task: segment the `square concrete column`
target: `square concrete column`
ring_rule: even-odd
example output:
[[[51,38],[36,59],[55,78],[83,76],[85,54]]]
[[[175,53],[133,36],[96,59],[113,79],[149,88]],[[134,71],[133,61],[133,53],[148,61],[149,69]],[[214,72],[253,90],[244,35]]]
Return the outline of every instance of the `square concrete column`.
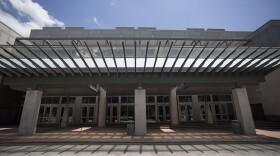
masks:
[[[178,109],[177,96],[176,92],[177,88],[173,88],[170,92],[170,113],[171,125],[174,126],[178,126],[179,122],[178,117]]]
[[[197,95],[192,95],[192,111],[193,115],[192,113],[193,119],[195,121],[201,121],[201,115],[200,108],[199,104],[198,97]]]
[[[253,119],[251,110],[247,93],[246,88],[234,88],[236,89],[232,89],[232,92],[234,101],[234,105],[237,117],[237,118],[240,122],[242,129],[243,134],[250,135],[254,135],[256,134],[255,127]]]
[[[18,132],[19,135],[32,135],[36,133],[36,129],[38,117],[40,106],[42,94],[42,91],[34,90],[28,90],[27,89],[24,103],[19,127]]]
[[[139,136],[146,135],[147,130],[146,115],[146,93],[145,89],[135,89],[135,135]]]
[[[98,127],[102,128],[106,126],[106,102],[107,98],[106,94],[106,90],[104,90],[101,86],[99,90],[100,92],[99,97],[98,114]]]

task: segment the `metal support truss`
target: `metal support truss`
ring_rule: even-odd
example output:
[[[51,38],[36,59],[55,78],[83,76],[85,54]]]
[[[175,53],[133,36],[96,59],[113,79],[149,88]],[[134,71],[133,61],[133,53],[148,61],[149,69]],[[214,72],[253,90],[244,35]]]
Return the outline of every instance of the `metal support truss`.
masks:
[[[187,72],[189,72],[191,68],[193,68],[194,65],[198,59],[204,51],[207,46],[209,43],[208,41],[204,46],[202,50],[201,50],[199,54],[195,59],[190,66],[186,71]]]
[[[85,45],[90,55],[92,60],[93,60],[94,63],[96,68],[97,68],[99,76],[101,76],[101,73],[99,68],[90,50],[86,42],[84,42]]]

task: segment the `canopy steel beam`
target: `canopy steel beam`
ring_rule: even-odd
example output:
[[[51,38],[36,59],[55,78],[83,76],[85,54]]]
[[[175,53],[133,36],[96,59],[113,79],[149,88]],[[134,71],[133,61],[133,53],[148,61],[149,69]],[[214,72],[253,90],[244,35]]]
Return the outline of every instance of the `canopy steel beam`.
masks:
[[[211,71],[217,72],[217,70],[220,66],[222,69],[221,65],[223,65],[223,64],[228,58],[234,54],[239,47],[237,47],[229,54],[219,63],[218,64],[217,66],[212,69],[211,68],[209,72],[213,72]],[[221,69],[220,68],[220,70],[221,70]]]
[[[43,49],[34,42],[32,43],[37,46],[37,49],[38,47],[40,51],[46,56],[47,56],[47,57],[59,70],[64,77],[66,76],[66,74],[64,70],[49,56]],[[59,55],[58,57],[60,57]],[[62,61],[64,61],[63,59]]]
[[[198,72],[196,71],[200,72],[199,71],[203,65],[204,65],[207,60],[208,58],[209,60],[209,58],[220,44],[219,42],[209,53],[203,61],[199,66],[200,67],[196,68],[194,72]]]
[[[147,41],[146,48],[145,58],[144,67],[144,74],[146,71],[146,66],[147,56],[149,45],[149,41]]]
[[[229,70],[230,65],[237,59],[246,52],[248,48],[246,48],[242,51],[235,57],[230,61],[223,67],[221,67],[221,69],[217,72],[221,72],[219,73],[224,72],[225,72]],[[230,56],[234,54],[233,52]],[[242,60],[238,61],[241,62],[242,62]],[[226,60],[227,59],[223,60],[226,61]]]
[[[76,68],[77,68],[79,72],[82,77],[84,76],[83,72],[79,66],[73,58],[69,53],[65,47],[60,43],[62,42],[58,42],[59,44],[65,52],[67,55],[71,60],[74,64]],[[61,57],[59,58],[64,61],[63,59],[54,48],[51,47],[51,49],[59,56],[57,57]],[[72,76],[74,72],[70,66],[65,62],[68,69],[70,69],[72,74]],[[48,42],[47,42],[47,43],[51,44]]]
[[[132,73],[127,76],[123,72],[123,74],[120,73],[118,77],[116,74],[111,74],[110,76],[102,77],[96,77],[93,79],[90,75],[85,75],[81,81],[80,77],[38,77],[40,78],[35,77],[29,78],[25,77],[19,78],[20,77],[7,78],[3,79],[3,85],[19,85],[23,86],[34,85],[71,85],[71,84],[88,86],[88,84],[97,84],[104,85],[119,84],[117,85],[126,84],[136,84],[140,83],[145,84],[170,84],[175,85],[181,83],[193,84],[194,83],[202,85],[203,84],[225,84],[225,83],[234,85],[236,82],[240,84],[256,84],[264,81],[264,76],[255,74],[251,75],[230,74],[228,73],[223,74],[203,73],[182,73],[179,75],[176,73],[163,73],[163,76],[159,73],[155,73],[152,77],[148,74],[136,73]]]
[[[199,42],[200,41],[196,41],[194,45],[192,47],[189,53],[182,64],[179,70],[178,71],[179,74],[182,70],[186,62],[189,58],[190,55],[195,47]]]
[[[116,67],[117,72],[117,76],[119,74],[118,67],[117,65],[115,56],[112,44],[113,43],[109,42],[111,51],[112,53],[114,62]]]
[[[110,72],[107,64],[103,53],[99,43],[97,40],[97,44],[101,54],[103,60],[106,67],[108,76],[110,75]]]
[[[280,64],[277,63],[280,63],[280,60],[277,60],[279,61],[275,61],[275,62],[271,64],[273,65],[269,68],[264,69],[263,73],[266,75],[274,71],[279,68]],[[278,65],[277,66],[277,64],[278,64]]]
[[[271,56],[277,53],[279,49],[278,48],[274,50],[274,51],[267,55],[263,58],[257,61],[250,66],[250,67],[243,70],[240,72],[247,72],[250,71],[248,72],[252,71],[255,67],[256,69],[256,66],[260,64],[263,60],[267,59]]]
[[[261,70],[267,66],[270,66],[268,64],[275,59],[278,59],[276,58],[280,57],[280,54],[279,54],[275,56],[269,60],[264,62],[263,64],[257,67],[250,71],[249,72],[249,73],[253,72],[257,72]]]
[[[167,54],[162,68],[161,69],[161,73],[162,73],[164,69],[169,55],[173,45],[173,42],[171,42],[169,49]]]
[[[93,56],[93,55],[90,50],[86,42],[84,40],[85,47],[86,45],[87,50],[89,53],[91,57],[91,59],[92,59],[94,63],[96,68],[97,68],[99,76],[101,76],[101,73],[99,67],[96,62]]]
[[[22,77],[22,75],[18,73],[14,70],[13,71],[13,67],[5,63],[4,61],[0,60],[2,63],[0,63],[1,65],[5,67],[5,70],[6,68],[9,72],[13,73],[19,77]]]
[[[127,66],[126,55],[124,42],[122,40],[122,45],[124,56],[125,67],[126,75],[127,77]]]
[[[153,67],[152,73],[154,73],[154,71],[156,64],[158,56],[159,50],[160,50],[161,42],[162,41],[160,41],[158,46],[155,60]]]
[[[9,73],[6,69],[2,68],[0,68],[0,72],[5,74],[6,75],[10,77],[13,77],[11,73]]]
[[[273,62],[273,63],[270,64],[256,71],[256,73],[264,73],[266,71],[270,69],[278,63],[280,62],[280,58],[278,58],[278,60]],[[278,56],[279,56],[279,55],[278,54]]]
[[[28,71],[31,71],[35,76],[39,77],[39,74],[36,70],[32,69],[32,67],[20,59],[10,52],[2,47],[1,47],[6,53],[13,57],[22,64],[28,69],[30,70]]]
[[[198,56],[197,55],[195,59],[190,66],[186,71],[187,72],[189,72],[191,68],[193,68],[194,65],[198,59],[202,54],[209,43],[208,41],[204,46],[202,50],[200,52]]]
[[[270,49],[268,48],[256,56],[246,63],[241,67],[236,69],[234,72],[243,72],[246,68],[247,70],[247,66],[248,66],[254,61],[256,60],[254,59],[257,59],[264,54]],[[252,66],[253,65],[249,66],[252,67]]]
[[[23,53],[15,47],[9,43],[7,42],[5,42],[18,52],[18,54],[22,55],[22,56],[28,60],[30,63],[31,61],[31,64],[35,66],[37,71],[39,72],[40,71],[44,76],[48,77],[48,73],[44,68],[40,68],[42,67],[34,61],[28,57]]]
[[[207,67],[202,70],[202,72],[205,72],[203,71],[208,72],[209,68],[211,68],[214,63],[215,63],[217,59],[219,59],[220,56],[225,52],[228,47],[225,47],[215,58]]]
[[[72,76],[75,76],[75,74],[71,67],[65,62],[65,61],[58,53],[51,45],[50,43],[46,41],[47,45],[48,43],[49,48],[51,48],[51,49],[54,53],[57,57],[58,55],[58,58],[62,61],[65,66],[70,72]],[[66,53],[67,55],[67,52]]]
[[[77,47],[74,45],[74,42],[71,42],[77,52],[79,56],[82,60],[86,67],[89,72],[90,76],[93,76],[93,74],[89,67],[84,58],[81,54]]]
[[[172,72],[174,67],[175,67],[177,61],[181,53],[181,52],[183,49],[185,45],[185,41],[184,41],[176,57],[175,61],[174,61],[172,66],[169,72]],[[194,42],[194,41],[193,40],[193,42]]]
[[[31,76],[29,72],[30,71],[28,71],[22,67],[15,63],[5,56],[0,53],[0,56],[7,61],[12,65],[18,68],[14,68],[16,69],[20,72],[24,74],[28,77],[30,77]]]
[[[33,51],[29,48],[23,43],[20,44],[23,44],[24,47],[38,59],[42,62],[42,64],[46,66],[50,71],[53,75],[53,76],[57,76],[57,75],[56,71],[52,68],[44,61],[43,61],[41,57],[40,57]],[[20,40],[19,42],[21,42]]]
[[[227,72],[233,72],[237,69],[240,64],[242,64],[243,61],[247,59],[255,53],[259,48],[257,48],[254,50],[245,57],[242,59],[231,68],[226,71]]]

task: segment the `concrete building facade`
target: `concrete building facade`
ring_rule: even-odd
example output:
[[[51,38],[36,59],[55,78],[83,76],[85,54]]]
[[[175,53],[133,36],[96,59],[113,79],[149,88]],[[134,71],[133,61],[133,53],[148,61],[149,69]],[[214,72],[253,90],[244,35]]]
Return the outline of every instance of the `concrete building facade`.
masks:
[[[280,21],[270,21],[255,32],[236,32],[217,29],[158,30],[154,28],[141,27],[137,29],[129,27],[121,27],[111,30],[89,30],[81,28],[44,28],[40,30],[32,30],[29,38],[18,37],[14,43],[1,45],[0,58],[2,86],[18,92],[26,92],[19,111],[19,135],[31,135],[35,133],[37,124],[60,124],[62,128],[70,124],[81,124],[102,126],[135,123],[135,135],[145,135],[147,130],[147,124],[162,123],[178,126],[182,123],[197,122],[206,122],[211,125],[220,122],[229,122],[236,119],[240,121],[243,133],[250,135],[255,134],[255,128],[253,118],[257,120],[272,119],[277,119],[280,115],[275,109],[278,105],[277,97],[279,86],[279,52]]]

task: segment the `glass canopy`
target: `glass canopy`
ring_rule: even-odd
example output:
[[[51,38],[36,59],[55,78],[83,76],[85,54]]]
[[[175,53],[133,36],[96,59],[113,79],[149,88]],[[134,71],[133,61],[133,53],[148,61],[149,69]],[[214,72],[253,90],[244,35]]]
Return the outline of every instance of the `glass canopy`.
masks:
[[[0,71],[8,76],[26,76],[30,77],[35,76],[56,76],[60,75],[67,76],[83,76],[88,75],[92,76],[96,75],[111,74],[148,73],[245,73],[254,74],[259,73],[264,75],[278,68],[280,59],[280,54],[279,47],[251,47],[246,44],[249,40],[245,40],[191,39],[127,39],[118,38],[114,39],[110,38],[107,39],[83,38],[18,38],[14,45],[0,45]]]

